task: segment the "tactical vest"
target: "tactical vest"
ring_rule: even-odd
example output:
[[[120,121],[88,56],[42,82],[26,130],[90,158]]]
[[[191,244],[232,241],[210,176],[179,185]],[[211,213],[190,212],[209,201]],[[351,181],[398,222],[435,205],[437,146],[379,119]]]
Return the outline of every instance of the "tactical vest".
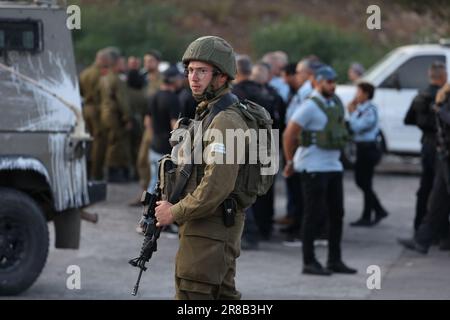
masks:
[[[325,127],[323,130],[317,131],[302,130],[300,137],[300,146],[307,147],[312,145],[316,145],[321,148],[326,149],[336,149],[338,150],[344,148],[348,141],[350,136],[346,127],[344,118],[345,112],[342,103],[338,97],[334,95],[333,100],[336,106],[332,107],[328,107],[317,97],[311,97],[311,98],[319,108],[323,111],[327,118],[327,122]]]

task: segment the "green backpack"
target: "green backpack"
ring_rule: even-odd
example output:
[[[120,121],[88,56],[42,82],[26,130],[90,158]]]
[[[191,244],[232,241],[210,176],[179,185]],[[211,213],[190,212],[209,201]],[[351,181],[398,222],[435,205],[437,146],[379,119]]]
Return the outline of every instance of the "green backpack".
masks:
[[[248,207],[256,200],[256,196],[261,196],[267,193],[274,181],[274,177],[278,170],[278,158],[273,152],[278,153],[276,139],[273,135],[272,127],[273,121],[268,111],[263,107],[249,100],[243,100],[243,101],[228,107],[238,113],[246,123],[249,128],[257,132],[257,141],[256,145],[257,155],[253,155],[256,163],[250,163],[247,160],[243,167],[244,173],[240,175],[241,181],[237,180],[237,189],[245,193],[248,198]],[[261,154],[268,158],[264,159],[260,157]],[[260,130],[264,130],[262,136]]]

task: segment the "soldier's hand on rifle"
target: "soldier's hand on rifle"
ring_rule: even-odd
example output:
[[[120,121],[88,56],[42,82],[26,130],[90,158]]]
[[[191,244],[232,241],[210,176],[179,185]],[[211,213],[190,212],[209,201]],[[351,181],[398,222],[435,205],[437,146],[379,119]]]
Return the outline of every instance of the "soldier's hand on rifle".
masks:
[[[157,205],[155,211],[155,215],[157,222],[156,226],[159,227],[169,225],[173,223],[174,222],[174,218],[170,210],[170,206],[171,207],[174,205],[167,201],[157,201],[156,203]]]
[[[449,94],[450,92],[450,84],[447,83],[439,90],[436,96],[436,104],[441,104],[446,100],[448,92]]]

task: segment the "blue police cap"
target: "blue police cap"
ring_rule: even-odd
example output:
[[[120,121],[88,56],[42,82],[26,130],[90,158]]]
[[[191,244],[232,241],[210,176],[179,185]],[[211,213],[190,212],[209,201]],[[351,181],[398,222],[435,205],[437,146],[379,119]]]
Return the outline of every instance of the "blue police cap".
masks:
[[[329,80],[336,80],[337,76],[337,74],[333,68],[327,65],[324,65],[315,70],[315,76],[317,81],[324,80],[322,79]]]

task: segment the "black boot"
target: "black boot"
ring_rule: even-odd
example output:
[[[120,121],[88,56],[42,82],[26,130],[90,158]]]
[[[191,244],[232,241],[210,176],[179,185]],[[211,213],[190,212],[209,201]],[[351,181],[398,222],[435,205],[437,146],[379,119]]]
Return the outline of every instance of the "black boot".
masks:
[[[122,174],[123,182],[129,182],[130,180],[130,172],[129,168],[125,167],[123,167],[121,168]]]
[[[327,265],[327,269],[331,270],[334,273],[349,274],[353,274],[357,273],[357,270],[349,267],[342,262],[343,261],[339,261],[337,262],[329,262]]]
[[[361,218],[354,222],[350,223],[350,226],[357,227],[370,227],[374,224],[369,219],[362,217]]]
[[[439,250],[444,251],[450,251],[450,236],[448,236],[445,238],[440,239],[439,246]]]
[[[371,217],[372,207],[371,202],[371,198],[365,194],[364,197],[364,206],[361,218],[351,223],[350,222],[350,226],[357,227],[370,227],[372,226]]]
[[[428,246],[426,246],[418,242],[413,238],[401,238],[397,239],[399,243],[405,247],[407,249],[412,250],[418,252],[422,254],[427,254],[429,249]]]
[[[109,168],[108,169],[108,182],[117,183],[122,183],[127,182],[127,176],[126,178],[127,173],[125,169],[122,167],[111,167]]]
[[[374,225],[380,222],[380,221],[388,216],[388,212],[383,209],[378,211],[377,210],[375,217],[374,222],[373,220],[373,225]]]
[[[379,200],[375,194],[373,194],[373,205],[375,212],[375,218],[373,222],[374,225],[380,222],[380,221],[388,216],[388,212],[383,208]]]
[[[114,183],[119,182],[120,178],[120,172],[119,168],[111,167],[109,167],[108,170],[108,182],[110,182]]]
[[[368,200],[365,200],[363,213],[362,214],[359,220],[350,223],[350,226],[357,227],[370,227],[372,226],[371,217],[371,211],[370,207],[369,202]]]
[[[315,260],[310,263],[308,263],[304,264],[303,269],[303,274],[317,275],[328,276],[332,274],[333,273],[329,270],[325,268],[316,260]]]

